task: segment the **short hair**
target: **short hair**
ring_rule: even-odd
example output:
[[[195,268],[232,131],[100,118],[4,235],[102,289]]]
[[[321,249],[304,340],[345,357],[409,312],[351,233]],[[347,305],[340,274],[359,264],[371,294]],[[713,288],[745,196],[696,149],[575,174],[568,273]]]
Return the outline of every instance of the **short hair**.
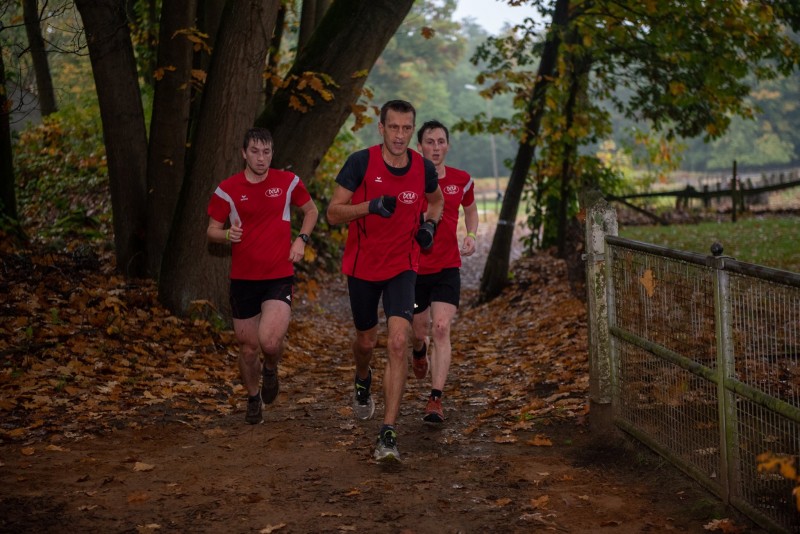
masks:
[[[243,144],[243,149],[247,150],[251,141],[259,141],[271,147],[273,144],[273,140],[270,132],[268,129],[259,127],[255,127],[248,129],[244,137]]]
[[[419,144],[421,144],[425,132],[435,129],[442,129],[445,133],[446,139],[449,145],[449,130],[444,124],[437,120],[429,120],[422,124],[420,128],[417,133],[417,139]]]
[[[416,115],[416,111],[414,107],[410,102],[402,100],[390,100],[381,107],[380,116],[380,123],[385,124],[387,112],[390,109],[397,112],[406,113],[412,113],[415,123]]]

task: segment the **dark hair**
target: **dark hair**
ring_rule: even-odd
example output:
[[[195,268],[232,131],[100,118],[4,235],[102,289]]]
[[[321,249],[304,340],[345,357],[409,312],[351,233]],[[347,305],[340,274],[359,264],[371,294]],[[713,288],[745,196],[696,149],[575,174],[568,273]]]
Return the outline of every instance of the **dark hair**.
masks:
[[[430,130],[442,128],[445,133],[446,139],[449,145],[449,130],[444,124],[437,120],[429,120],[422,124],[420,128],[417,133],[417,137],[418,143],[422,144],[422,139],[425,132]]]
[[[265,128],[255,127],[248,129],[244,137],[243,144],[243,149],[246,151],[251,141],[259,141],[266,145],[272,146],[273,142],[271,134],[269,130]]]
[[[380,123],[385,124],[387,111],[390,109],[397,112],[406,113],[412,113],[415,123],[416,115],[416,110],[412,104],[403,100],[392,100],[387,102],[381,107],[380,116]]]

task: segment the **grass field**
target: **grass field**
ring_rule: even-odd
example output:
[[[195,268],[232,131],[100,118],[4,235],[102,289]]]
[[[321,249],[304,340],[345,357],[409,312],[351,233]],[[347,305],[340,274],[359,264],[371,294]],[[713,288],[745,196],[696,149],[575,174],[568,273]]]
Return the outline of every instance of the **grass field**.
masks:
[[[685,251],[709,254],[712,243],[718,241],[724,246],[724,254],[738,260],[790,271],[800,273],[800,216],[782,216],[778,217],[753,218],[743,219],[735,223],[729,222],[711,222],[689,225],[649,226],[638,226],[620,227],[619,235],[623,237]]]

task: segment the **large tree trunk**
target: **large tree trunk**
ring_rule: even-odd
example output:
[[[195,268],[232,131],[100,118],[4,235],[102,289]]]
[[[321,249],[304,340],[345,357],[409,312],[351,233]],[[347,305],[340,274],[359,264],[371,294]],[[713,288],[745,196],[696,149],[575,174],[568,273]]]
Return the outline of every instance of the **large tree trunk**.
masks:
[[[76,5],[83,21],[97,91],[106,150],[113,214],[113,222],[117,267],[124,274],[131,277],[142,277],[146,275],[145,233],[146,229],[146,174],[147,140],[135,60],[125,12],[125,0],[75,0]]]
[[[194,26],[197,9],[197,0],[182,2],[164,3],[162,9],[155,88],[150,133],[147,172],[147,250],[148,274],[154,278],[158,277],[164,250],[168,238],[185,173],[185,162],[191,95],[191,72],[193,57],[193,43],[184,35],[175,32]]]
[[[542,118],[544,114],[546,92],[555,69],[562,35],[567,26],[569,18],[569,0],[557,0],[553,18],[545,43],[528,107],[528,119],[525,125],[525,137],[520,143],[504,197],[496,230],[481,280],[479,291],[479,302],[486,302],[498,296],[507,283],[511,248],[516,218],[520,201],[535,151],[534,143],[538,136]]]
[[[277,91],[257,123],[270,129],[275,140],[274,167],[289,168],[307,182],[311,180],[313,173],[343,124],[351,113],[351,106],[357,101],[368,73],[412,7],[413,0],[337,0],[330,7],[305,48],[297,58],[288,76],[300,76],[307,72],[327,74],[339,85],[329,87],[333,98],[327,101],[306,87],[304,92],[315,100],[307,113],[290,108],[290,97],[298,92],[295,85]]]
[[[173,312],[186,314],[194,300],[208,300],[222,313],[229,313],[228,294],[229,251],[208,245],[206,235],[208,220],[206,206],[218,183],[242,168],[241,143],[246,129],[252,125],[261,102],[263,83],[262,75],[275,23],[279,0],[230,0],[226,6],[212,59],[195,135],[190,152],[188,176],[181,193],[175,220],[164,256],[159,284],[159,298]]]
[[[316,9],[317,0],[302,0],[300,21],[298,35],[297,50],[302,51],[309,41],[319,21],[317,18],[317,7]]]
[[[2,40],[0,40],[0,218],[8,218],[16,221],[18,217],[16,201],[10,123],[10,103],[7,98],[5,68],[3,59]]]
[[[37,0],[23,0],[23,15],[36,81],[38,99],[42,116],[48,115],[55,112],[57,108],[45,43],[41,33],[41,28]]]

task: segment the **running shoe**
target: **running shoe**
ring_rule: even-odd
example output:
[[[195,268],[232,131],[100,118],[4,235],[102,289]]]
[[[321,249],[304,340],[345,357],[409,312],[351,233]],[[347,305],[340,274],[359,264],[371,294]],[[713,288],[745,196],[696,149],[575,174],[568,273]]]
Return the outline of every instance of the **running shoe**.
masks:
[[[417,379],[423,379],[427,374],[429,367],[429,363],[427,353],[428,344],[427,339],[419,353],[412,350],[412,369],[414,374]]]
[[[374,452],[374,458],[379,462],[388,463],[400,461],[400,455],[397,446],[397,434],[395,430],[390,428],[391,429],[385,429],[380,433],[376,443],[376,448]]]
[[[423,417],[423,421],[431,423],[443,423],[444,419],[441,398],[430,397],[427,403],[425,411],[425,416]]]
[[[375,402],[370,393],[372,372],[370,368],[369,377],[366,381],[355,380],[355,388],[352,407],[355,415],[358,419],[367,420],[373,417],[375,410]]]
[[[252,397],[248,396],[247,403],[247,407],[245,419],[246,423],[253,425],[263,423],[262,410],[262,403],[259,394]]]
[[[279,390],[279,383],[277,369],[271,370],[270,371],[265,365],[262,370],[262,377],[261,398],[265,404],[271,404],[277,397]]]

